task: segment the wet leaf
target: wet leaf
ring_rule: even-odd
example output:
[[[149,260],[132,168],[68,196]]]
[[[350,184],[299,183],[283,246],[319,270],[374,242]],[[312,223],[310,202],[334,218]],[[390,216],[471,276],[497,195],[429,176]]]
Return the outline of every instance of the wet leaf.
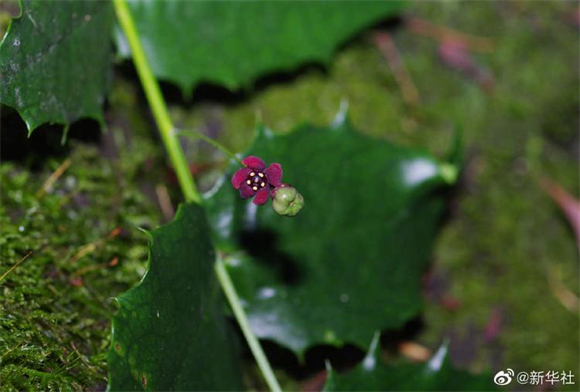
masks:
[[[191,203],[180,207],[173,222],[151,232],[150,265],[148,272],[140,283],[117,299],[120,309],[113,319],[113,330],[109,362],[109,390],[190,390],[241,390],[241,378],[230,330],[223,313],[221,293],[213,269],[214,253],[204,212],[201,208]]]
[[[309,2],[275,1],[152,1],[135,0],[129,2],[136,21],[138,30],[145,43],[145,48],[154,73],[158,78],[176,83],[187,93],[200,82],[216,83],[232,89],[247,85],[256,78],[272,72],[292,71],[305,62],[317,62],[328,64],[335,48],[360,30],[400,11],[404,3],[400,1],[377,2],[373,1],[319,1]],[[125,57],[129,57],[130,51],[120,32],[117,37],[119,52]]]
[[[296,187],[305,198],[305,206],[295,218],[279,217],[269,205],[259,207],[241,198],[228,180],[238,167],[235,163],[230,166],[223,180],[208,196],[206,203],[218,247],[229,253],[228,266],[237,287],[245,301],[252,328],[259,337],[273,340],[301,354],[310,346],[321,343],[339,345],[350,342],[367,348],[376,330],[399,327],[419,312],[422,306],[421,293],[421,278],[429,260],[432,244],[444,206],[444,188],[450,167],[439,163],[427,153],[395,146],[385,141],[372,139],[354,131],[346,121],[325,129],[306,125],[285,136],[276,136],[261,128],[253,145],[244,155],[257,155],[267,162],[281,162],[284,172],[284,181]]]
[[[21,16],[12,22],[0,46],[0,72],[2,76],[2,83],[0,89],[0,102],[18,110],[30,132],[43,123],[69,124],[82,117],[91,117],[103,122],[101,108],[110,84],[110,68],[112,55],[110,37],[113,19],[113,11],[110,2],[100,1],[64,1],[55,2],[23,0],[21,4]]]
[[[466,371],[456,369],[452,366],[448,353],[448,346],[444,343],[428,362],[421,364],[404,364],[387,366],[383,364],[380,354],[379,334],[376,334],[365,359],[357,367],[345,374],[337,374],[327,362],[328,375],[324,391],[472,391],[488,391],[497,390],[492,381],[494,377],[490,374],[484,374],[477,376],[471,374]]]

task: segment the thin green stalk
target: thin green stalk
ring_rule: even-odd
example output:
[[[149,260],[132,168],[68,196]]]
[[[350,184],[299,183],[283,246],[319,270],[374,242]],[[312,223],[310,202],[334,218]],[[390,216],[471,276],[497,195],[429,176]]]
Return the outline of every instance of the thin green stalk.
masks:
[[[221,258],[218,256],[215,265],[215,270],[225,294],[228,299],[241,329],[261,371],[269,387],[272,392],[282,392],[281,388],[267,359],[256,337],[252,331],[248,320],[244,310],[239,300],[238,295]]]
[[[215,140],[208,137],[199,131],[194,130],[182,131],[177,132],[178,135],[181,135],[200,139],[208,143],[221,151],[230,158],[237,161],[241,165],[243,166],[243,164],[239,158],[220,143]]]
[[[178,139],[174,132],[174,127],[169,115],[166,104],[161,93],[159,85],[154,77],[140,41],[130,10],[125,0],[114,0],[114,4],[117,18],[124,32],[130,46],[133,60],[136,69],[164,143],[175,171],[179,183],[186,200],[201,203],[201,197],[197,190]]]
[[[201,197],[197,190],[189,169],[182,149],[176,134],[165,103],[158,84],[153,75],[140,41],[130,10],[125,0],[113,0],[116,15],[129,43],[131,49],[133,60],[163,140],[178,178],[182,191],[186,200],[201,203]],[[241,301],[221,260],[217,258],[215,268],[218,279],[240,326],[266,381],[273,392],[281,392],[281,389],[258,340],[251,329],[246,315],[241,305]],[[208,138],[201,138],[230,155],[231,153],[220,144]]]

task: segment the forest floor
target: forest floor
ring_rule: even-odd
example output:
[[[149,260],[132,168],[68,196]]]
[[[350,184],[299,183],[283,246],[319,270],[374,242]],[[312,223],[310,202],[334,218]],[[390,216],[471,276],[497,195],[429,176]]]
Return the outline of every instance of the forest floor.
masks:
[[[291,75],[259,81],[252,91],[233,93],[210,85],[197,88],[192,102],[182,99],[174,86],[164,86],[175,122],[182,128],[200,129],[237,152],[249,146],[257,117],[276,132],[289,132],[299,123],[330,124],[342,101],[348,101],[351,121],[363,133],[405,145],[422,147],[442,156],[448,149],[458,128],[463,133],[465,166],[433,253],[433,265],[426,279],[425,313],[401,333],[386,333],[386,339],[411,340],[432,350],[447,336],[455,364],[476,371],[511,368],[517,371],[571,371],[580,377],[578,309],[567,309],[561,293],[579,296],[579,261],[577,240],[565,216],[541,186],[544,179],[549,179],[579,198],[579,83],[578,8],[575,2],[415,2],[407,9],[408,21],[386,26],[412,79],[401,86],[369,35],[364,35],[338,49],[331,68],[306,67]],[[110,336],[110,318],[115,309],[114,298],[140,280],[145,271],[148,238],[137,228],[154,228],[170,219],[179,197],[131,67],[123,66],[118,71],[106,115],[108,130],[102,133],[93,121],[80,121],[71,127],[67,144],[61,147],[62,126],[44,126],[27,139],[24,124],[12,110],[3,107],[0,226],[0,374],[1,390],[103,390],[106,385],[106,357]],[[206,145],[184,140],[193,171],[203,189],[208,189],[223,167],[223,157]],[[471,72],[462,72],[438,40],[436,34],[456,34],[421,21],[486,39],[470,39]],[[2,275],[26,256],[12,271]]]

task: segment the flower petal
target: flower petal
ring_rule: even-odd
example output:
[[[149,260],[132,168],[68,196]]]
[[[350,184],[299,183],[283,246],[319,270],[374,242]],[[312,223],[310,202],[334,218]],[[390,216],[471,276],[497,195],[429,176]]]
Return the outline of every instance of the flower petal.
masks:
[[[268,200],[270,196],[268,186],[264,188],[260,189],[256,194],[255,198],[253,199],[253,203],[257,205],[261,205],[265,204]]]
[[[250,186],[245,183],[242,183],[239,189],[240,195],[242,198],[246,199],[251,197],[255,195],[256,193]]]
[[[266,166],[264,162],[259,158],[254,156],[248,156],[242,160],[242,163],[250,169],[262,171]]]
[[[247,178],[252,169],[246,167],[245,168],[239,169],[232,177],[231,182],[233,186],[235,189],[239,189],[241,185]]]
[[[278,163],[273,163],[266,169],[265,173],[268,179],[269,184],[275,187],[280,186],[283,173],[281,165]]]

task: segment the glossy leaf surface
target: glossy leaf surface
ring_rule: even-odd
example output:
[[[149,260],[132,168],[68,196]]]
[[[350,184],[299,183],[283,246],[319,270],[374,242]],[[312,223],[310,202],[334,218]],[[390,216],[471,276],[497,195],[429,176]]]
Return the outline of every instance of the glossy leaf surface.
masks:
[[[114,391],[121,390],[147,390],[151,391],[172,390],[242,390],[239,360],[235,355],[235,342],[223,313],[222,295],[213,270],[214,255],[204,211],[192,203],[180,207],[173,222],[151,232],[150,264],[148,272],[140,283],[117,299],[120,309],[113,319],[112,346],[109,353],[109,389]]]
[[[176,83],[188,93],[199,82],[208,82],[226,86],[232,89],[247,85],[256,78],[272,72],[292,71],[305,62],[316,62],[328,64],[335,48],[353,35],[386,17],[394,14],[402,9],[403,2],[397,1],[314,1],[310,2],[294,1],[193,1],[132,0],[130,5],[154,73],[158,78]],[[125,57],[129,57],[130,51],[120,32],[117,37],[119,52]]]
[[[21,16],[13,20],[5,37],[0,45],[0,72],[2,76],[2,83],[0,89],[0,102],[15,108],[25,121],[30,132],[43,123],[69,124],[81,118],[90,117],[102,122],[102,107],[110,84],[111,74],[110,66],[112,57],[110,32],[113,25],[113,11],[111,3],[107,1],[71,1],[65,0],[56,2],[23,0],[21,4]]]
[[[372,139],[355,131],[344,121],[333,127],[319,128],[306,125],[285,136],[276,136],[261,128],[252,147],[243,156],[256,155],[268,163],[281,162],[284,172],[283,181],[295,186],[305,198],[305,206],[295,218],[278,216],[269,205],[260,207],[241,199],[228,180],[239,166],[233,162],[223,180],[208,196],[206,203],[218,247],[230,253],[227,262],[237,288],[244,299],[253,329],[259,337],[273,340],[301,354],[310,346],[321,343],[339,345],[350,342],[367,348],[374,332],[386,328],[398,328],[421,310],[421,277],[428,263],[432,244],[444,206],[444,196],[441,191],[445,184],[442,165],[427,153],[394,146],[386,141]]]

